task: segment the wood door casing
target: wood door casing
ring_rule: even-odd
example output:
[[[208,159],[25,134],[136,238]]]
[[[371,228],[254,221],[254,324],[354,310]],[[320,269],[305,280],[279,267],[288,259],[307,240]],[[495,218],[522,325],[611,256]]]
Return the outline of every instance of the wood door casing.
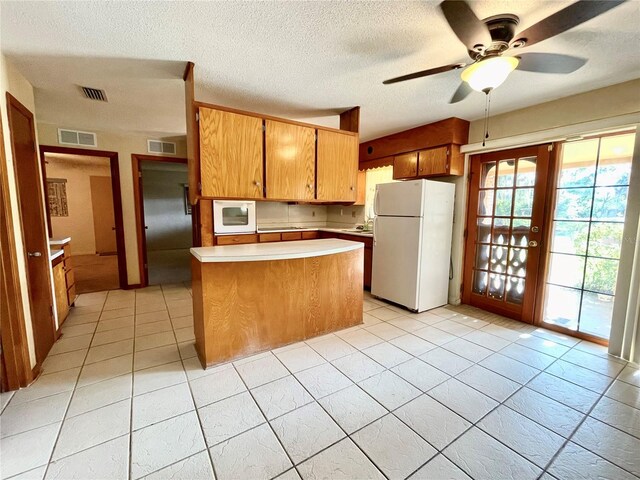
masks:
[[[270,199],[305,200],[313,200],[315,196],[315,129],[266,119],[265,149],[266,177],[266,198]]]
[[[90,176],[90,185],[92,209],[95,237],[95,249],[97,254],[107,254],[116,253],[117,249],[115,229],[115,219],[111,178],[107,176]]]
[[[352,135],[324,130],[317,130],[317,200],[355,202],[356,198],[357,175],[358,169],[358,135]]]
[[[393,178],[396,179],[412,178],[417,176],[418,172],[418,151],[395,156],[393,160]]]
[[[53,297],[50,272],[50,262],[48,256],[48,237],[44,207],[44,194],[41,179],[41,167],[38,157],[33,114],[11,95],[7,92],[7,102],[11,142],[13,154],[13,164],[15,173],[23,241],[27,271],[27,284],[37,363],[44,361],[56,338],[53,314]]]
[[[445,175],[448,173],[449,161],[449,146],[444,146],[420,151],[418,154],[418,176]]]
[[[260,118],[206,108],[199,108],[200,157],[202,196],[213,198],[263,198],[263,122]]]
[[[463,287],[462,302],[493,312],[529,323],[534,323],[539,280],[541,252],[546,229],[545,218],[548,172],[550,165],[549,144],[471,156],[470,176],[471,174],[467,220]]]

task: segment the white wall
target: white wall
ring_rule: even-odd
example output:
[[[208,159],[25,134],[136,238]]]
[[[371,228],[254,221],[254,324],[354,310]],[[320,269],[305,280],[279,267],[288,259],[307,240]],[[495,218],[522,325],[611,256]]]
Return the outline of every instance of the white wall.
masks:
[[[97,134],[97,150],[116,151],[118,155],[124,230],[126,259],[128,284],[133,285],[140,283],[137,242],[137,237],[133,193],[133,177],[131,159],[131,154],[147,154],[147,136],[124,135],[92,130]],[[57,128],[63,128],[85,130],[82,125],[59,125],[40,123],[37,126],[41,145],[51,145],[58,146]],[[181,137],[160,138],[177,143],[177,157],[186,158],[186,137]]]
[[[33,113],[35,119],[35,105],[33,87],[15,68],[4,56],[0,54],[0,104],[2,127],[4,138],[4,145],[7,164],[5,165],[9,182],[9,194],[11,206],[13,213],[13,231],[17,252],[17,263],[23,302],[26,331],[30,359],[32,368],[36,364],[35,349],[27,286],[23,239],[22,239],[14,168],[7,111],[6,92],[8,92]],[[33,201],[40,201],[44,204],[44,197]]]
[[[92,196],[90,181],[90,176],[97,176],[110,177],[110,163],[108,158],[98,159],[92,157],[76,156],[72,159],[59,157],[47,154],[45,157],[47,178],[61,178],[67,180],[66,187],[68,211],[69,216],[63,217],[51,216],[52,234],[54,238],[72,237],[70,246],[72,255],[92,255],[96,253],[95,232],[94,228]]]

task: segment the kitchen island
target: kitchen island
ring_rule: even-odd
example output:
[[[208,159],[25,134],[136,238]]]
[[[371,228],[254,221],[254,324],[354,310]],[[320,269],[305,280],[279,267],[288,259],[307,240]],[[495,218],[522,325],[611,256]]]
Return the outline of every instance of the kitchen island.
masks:
[[[339,239],[319,239],[300,241],[192,248],[192,281],[194,326],[197,353],[204,368],[213,365],[353,326],[363,322],[363,244]]]

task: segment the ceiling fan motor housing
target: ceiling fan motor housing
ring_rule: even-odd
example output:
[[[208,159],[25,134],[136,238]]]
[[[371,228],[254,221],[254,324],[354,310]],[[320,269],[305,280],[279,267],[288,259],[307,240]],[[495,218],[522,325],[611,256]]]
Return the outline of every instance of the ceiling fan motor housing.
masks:
[[[487,27],[491,36],[492,42],[490,46],[480,45],[475,45],[472,50],[480,55],[479,57],[498,55],[505,51],[509,48],[509,44],[514,37],[516,28],[519,23],[519,17],[512,14],[501,14],[486,18],[483,21]]]

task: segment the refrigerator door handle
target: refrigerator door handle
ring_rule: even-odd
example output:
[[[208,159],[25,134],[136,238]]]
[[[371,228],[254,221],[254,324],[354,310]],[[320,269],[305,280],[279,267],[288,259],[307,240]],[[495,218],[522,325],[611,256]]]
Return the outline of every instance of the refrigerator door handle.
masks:
[[[377,221],[377,217],[374,217],[373,222],[373,245],[375,246],[377,242],[376,240],[377,236],[376,234],[377,228],[376,229]]]
[[[376,185],[376,188],[374,196],[373,206],[374,216],[377,216],[378,214],[378,208],[379,194],[379,190]]]

